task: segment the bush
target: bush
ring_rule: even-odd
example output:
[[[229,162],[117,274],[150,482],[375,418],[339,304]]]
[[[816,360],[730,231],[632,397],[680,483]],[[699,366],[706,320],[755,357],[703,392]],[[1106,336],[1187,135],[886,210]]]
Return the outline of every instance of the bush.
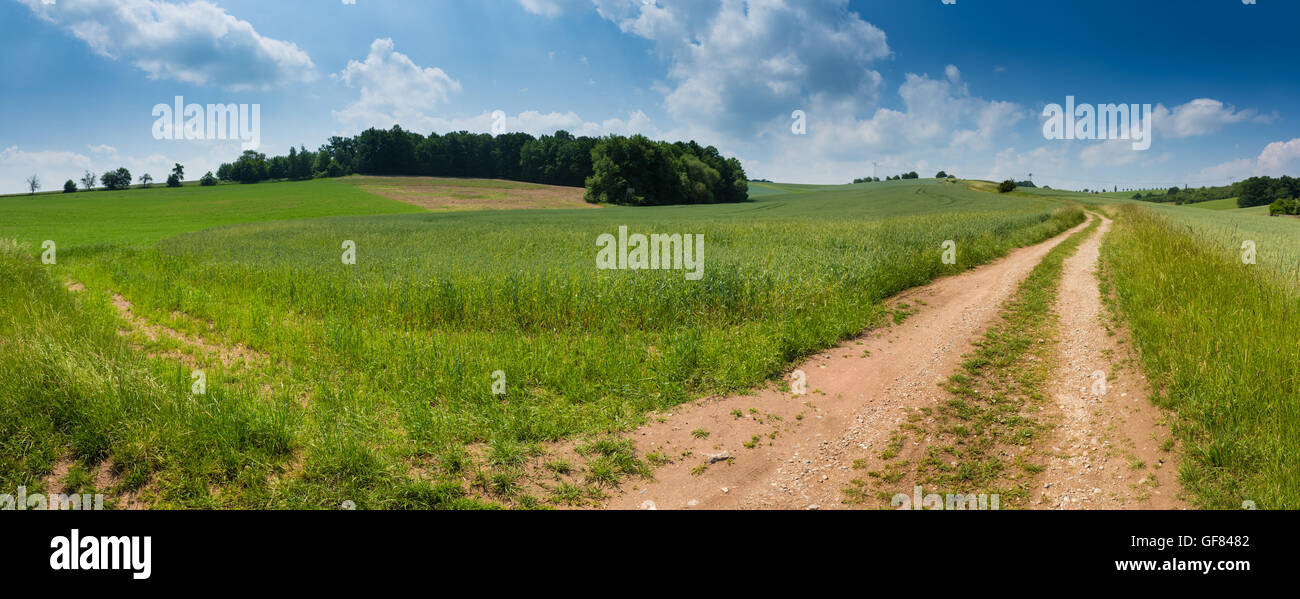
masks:
[[[1015,190],[1017,186],[1015,182],[1011,180],[1006,180],[999,184],[998,189],[999,193],[1007,193]]]
[[[218,180],[210,170],[200,179],[200,186],[214,186],[218,184]]]
[[[1269,211],[1271,216],[1286,215],[1296,215],[1300,214],[1300,201],[1295,198],[1279,198],[1269,206]]]
[[[166,182],[167,186],[173,188],[182,186],[181,179],[177,174],[173,173],[174,174],[169,175]]]
[[[63,190],[64,193],[75,193],[77,190],[77,184],[72,180],[67,180],[64,185]]]

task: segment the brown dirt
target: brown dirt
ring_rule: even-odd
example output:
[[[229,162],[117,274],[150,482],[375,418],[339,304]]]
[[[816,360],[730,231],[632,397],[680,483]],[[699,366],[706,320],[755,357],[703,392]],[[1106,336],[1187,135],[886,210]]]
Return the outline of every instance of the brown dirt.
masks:
[[[674,460],[656,470],[654,481],[627,484],[604,505],[613,509],[751,508],[778,509],[842,509],[841,491],[855,475],[851,469],[852,456],[885,448],[891,434],[911,410],[937,402],[945,393],[939,386],[959,366],[961,359],[1044,254],[1087,223],[1048,241],[1012,251],[1001,260],[900,294],[894,301],[907,303],[917,311],[902,324],[870,333],[813,357],[797,367],[806,373],[808,394],[797,397],[771,386],[755,394],[703,400],[689,404],[631,433],[639,453],[657,452]],[[699,428],[709,432],[708,439],[698,439],[691,434]]]
[[[1036,497],[1028,507],[1047,509],[1187,509],[1187,505],[1178,496],[1176,456],[1159,448],[1172,435],[1163,422],[1165,415],[1149,401],[1149,387],[1135,360],[1122,328],[1107,320],[1096,277],[1101,241],[1113,223],[1104,217],[1101,227],[1065,262],[1056,308],[1060,319],[1059,364],[1048,390],[1052,400],[1046,415],[1054,425],[1054,435],[1045,442],[1048,458],[1044,471],[1038,475]],[[1095,387],[1099,371],[1106,374],[1105,388]]]
[[[585,188],[544,185],[511,181],[420,177],[354,177],[347,180],[362,190],[379,196],[414,205],[433,211],[551,209],[597,208],[583,200]]]

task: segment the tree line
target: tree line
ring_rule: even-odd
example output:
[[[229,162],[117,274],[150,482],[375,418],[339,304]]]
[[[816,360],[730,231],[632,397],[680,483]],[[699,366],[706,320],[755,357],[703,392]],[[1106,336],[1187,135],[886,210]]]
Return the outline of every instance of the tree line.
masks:
[[[651,140],[643,136],[576,137],[564,130],[537,138],[523,132],[494,135],[465,132],[423,135],[396,126],[388,130],[371,128],[353,137],[332,137],[314,152],[303,147],[291,148],[287,155],[269,157],[257,151],[245,151],[236,161],[219,166],[217,180],[249,184],[272,180],[300,180],[356,174],[369,175],[491,178],[587,188],[586,198],[588,202],[641,205],[746,201],[748,196],[746,175],[738,160],[723,158],[715,147],[703,147],[693,141],[672,143]]]
[[[84,191],[94,191],[97,187],[97,183],[104,189],[110,191],[129,189],[132,185],[133,178],[131,172],[123,167],[98,175],[88,170],[76,181],[69,179],[63,184],[63,193],[74,193],[78,191],[78,182]],[[171,173],[166,180],[167,187],[182,187],[184,166],[176,162]],[[32,194],[36,193],[42,186],[37,175],[33,175],[26,180]],[[138,182],[141,188],[151,188],[154,178],[148,172],[139,177]],[[200,182],[204,184],[216,184],[215,179],[208,183]]]
[[[1171,202],[1179,205],[1226,199],[1235,197],[1239,208],[1279,204],[1285,212],[1287,201],[1300,197],[1300,179],[1284,175],[1278,178],[1267,176],[1256,176],[1226,186],[1204,187],[1197,189],[1173,187],[1159,192],[1150,192],[1144,195],[1140,192],[1134,194],[1130,199],[1164,203]]]

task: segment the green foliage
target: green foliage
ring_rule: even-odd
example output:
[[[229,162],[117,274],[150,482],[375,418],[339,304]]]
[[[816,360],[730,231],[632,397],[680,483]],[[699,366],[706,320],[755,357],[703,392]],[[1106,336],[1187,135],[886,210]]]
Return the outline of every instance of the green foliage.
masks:
[[[1005,180],[998,185],[998,191],[1001,193],[1007,193],[1013,191],[1017,188],[1017,184],[1011,180]]]
[[[72,180],[70,179],[65,182],[63,189],[63,193],[74,193],[78,191],[77,184]]]
[[[748,200],[748,184],[742,167],[736,159],[723,159],[714,147],[701,147],[696,142],[678,143],[657,142],[640,135],[629,137],[611,136],[600,141],[592,151],[594,173],[587,181],[586,201],[594,203],[637,205],[698,204],[742,202]]]
[[[131,186],[132,178],[131,173],[125,167],[103,174],[100,179],[104,187],[109,190],[118,190],[127,189]]]
[[[210,170],[204,176],[200,178],[200,185],[205,187],[210,186],[214,186],[218,184],[218,180]]]

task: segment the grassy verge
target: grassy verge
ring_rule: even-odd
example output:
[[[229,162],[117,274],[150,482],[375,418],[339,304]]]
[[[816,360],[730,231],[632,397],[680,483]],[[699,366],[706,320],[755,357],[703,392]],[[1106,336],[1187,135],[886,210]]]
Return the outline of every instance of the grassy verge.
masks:
[[[1183,486],[1203,508],[1240,509],[1245,501],[1253,501],[1260,509],[1300,508],[1300,393],[1300,299],[1282,272],[1242,263],[1241,254],[1137,206],[1124,206],[1103,250],[1103,268],[1121,313],[1129,325],[1142,362],[1157,391],[1157,402],[1177,412],[1174,432],[1184,441],[1185,454],[1180,473]]]
[[[998,318],[945,386],[950,396],[942,403],[913,412],[892,436],[889,445],[878,457],[885,465],[853,480],[843,491],[845,503],[868,503],[873,497],[887,504],[895,493],[911,494],[913,484],[925,487],[927,493],[999,494],[1004,507],[1012,507],[1029,499],[1029,482],[1043,467],[1031,444],[1047,429],[1039,418],[1053,364],[1058,319],[1053,309],[1065,260],[1098,228],[1101,219],[1095,219],[1088,227],[1053,248],[1025,279]],[[868,461],[855,462],[855,468],[866,469]]]

